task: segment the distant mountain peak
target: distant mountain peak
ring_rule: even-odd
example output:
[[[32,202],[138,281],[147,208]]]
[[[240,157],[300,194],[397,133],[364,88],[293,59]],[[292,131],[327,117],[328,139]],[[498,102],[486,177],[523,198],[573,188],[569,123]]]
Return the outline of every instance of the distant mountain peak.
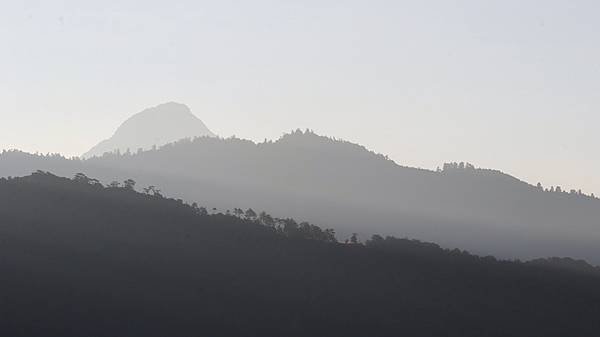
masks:
[[[134,152],[140,149],[146,150],[156,146],[161,146],[184,138],[208,136],[209,137],[215,137],[214,133],[210,131],[202,121],[192,113],[187,105],[175,102],[167,102],[144,110],[134,115],[125,121],[116,131],[112,137],[101,142],[82,156],[88,158],[95,156],[101,156],[107,152],[113,152],[117,150],[123,152],[129,150]]]

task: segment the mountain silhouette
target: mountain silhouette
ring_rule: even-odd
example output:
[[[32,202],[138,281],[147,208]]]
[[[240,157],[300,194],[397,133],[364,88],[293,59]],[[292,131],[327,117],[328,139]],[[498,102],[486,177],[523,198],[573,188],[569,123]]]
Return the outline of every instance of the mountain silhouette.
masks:
[[[165,144],[189,137],[216,136],[205,125],[202,121],[192,114],[190,110],[186,105],[173,102],[168,102],[145,110],[133,116],[127,120],[119,127],[111,138],[101,142],[82,156],[85,158],[104,155],[104,153],[118,151],[123,152],[130,151],[147,150],[155,146],[159,147]]]
[[[132,154],[110,154],[85,160],[63,158],[57,155],[37,155],[14,151],[0,154],[0,176],[24,176],[39,169],[70,177],[81,171],[106,183],[133,178],[142,186],[156,185],[166,194],[191,202],[202,200],[207,206],[222,209],[232,209],[241,205],[264,210],[276,216],[290,216],[335,229],[340,239],[345,240],[354,232],[364,239],[375,233],[437,242],[445,247],[459,247],[481,255],[493,254],[499,257],[529,259],[560,256],[586,260],[596,265],[600,264],[600,224],[600,199],[575,192],[565,192],[534,185],[498,171],[478,168],[465,164],[447,164],[439,172],[402,166],[357,144],[317,135],[312,132],[295,131],[276,140],[259,143],[235,138],[225,139],[206,137],[181,140],[158,149]]]
[[[274,227],[247,211],[245,215],[208,214],[204,208],[164,197],[155,191],[142,194],[134,191],[135,181],[105,187],[81,174],[73,179],[60,178],[43,171],[23,178],[0,179],[0,313],[0,335],[5,336],[97,336],[213,336],[230,337],[253,336],[269,337],[438,336],[458,337],[501,336],[590,337],[600,334],[600,274],[575,261],[546,260],[529,263],[501,261],[491,257],[478,257],[459,250],[445,250],[434,244],[405,239],[375,237],[363,244],[346,244],[290,235],[288,228]]]

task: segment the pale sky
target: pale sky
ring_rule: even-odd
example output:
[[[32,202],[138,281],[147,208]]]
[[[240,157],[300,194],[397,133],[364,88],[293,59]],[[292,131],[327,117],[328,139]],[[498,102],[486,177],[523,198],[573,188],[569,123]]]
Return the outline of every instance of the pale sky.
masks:
[[[499,169],[528,181],[600,193],[600,164],[598,130],[600,123],[600,4],[596,1],[480,1],[350,1],[125,1],[52,1],[2,0],[0,4],[0,147],[78,155],[110,135],[127,117],[148,107],[169,101],[185,102],[216,134],[257,140],[274,139],[295,128],[310,128],[319,133],[360,143],[405,165],[434,169],[447,161],[470,161],[477,166]]]

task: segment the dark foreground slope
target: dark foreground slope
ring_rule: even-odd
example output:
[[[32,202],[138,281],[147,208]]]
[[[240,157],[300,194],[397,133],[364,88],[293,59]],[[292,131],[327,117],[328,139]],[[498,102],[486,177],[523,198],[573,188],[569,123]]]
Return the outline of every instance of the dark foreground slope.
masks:
[[[377,239],[366,245],[350,245],[294,238],[258,223],[224,215],[202,215],[201,211],[178,202],[119,188],[105,188],[43,174],[0,181],[0,335],[9,336],[342,336],[597,336],[600,332],[600,279],[594,272],[555,269],[552,261],[530,264],[497,261],[492,258],[478,258],[464,253],[445,251],[434,245],[405,240]]]

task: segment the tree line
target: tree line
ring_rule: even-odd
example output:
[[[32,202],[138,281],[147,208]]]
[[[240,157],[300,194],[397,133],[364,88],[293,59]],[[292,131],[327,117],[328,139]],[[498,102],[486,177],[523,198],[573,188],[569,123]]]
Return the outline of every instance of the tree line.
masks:
[[[190,204],[186,203],[181,199],[176,199],[179,203],[183,204],[192,209],[194,213],[200,216],[220,215],[239,219],[256,224],[261,225],[279,234],[290,238],[314,240],[333,243],[338,242],[334,229],[323,229],[319,226],[306,222],[299,222],[292,218],[282,218],[274,217],[264,211],[258,213],[251,208],[244,210],[240,208],[228,209],[225,213],[219,212],[217,208],[212,208],[210,213],[207,207],[200,206],[195,202]],[[100,188],[113,189],[119,189],[134,192],[137,183],[132,179],[128,179],[122,182],[114,181],[105,186],[97,179],[91,178],[82,173],[78,173],[71,179],[75,182]],[[156,186],[149,186],[142,189],[143,193],[149,196],[157,198],[165,198]],[[352,243],[359,243],[355,234],[351,239]],[[38,174],[43,172],[38,171]]]
[[[594,199],[598,199],[597,198],[594,193],[589,194],[585,194],[581,189],[572,189],[568,190],[564,189],[560,186],[551,186],[546,188],[539,182],[534,186],[538,191],[542,192],[581,197]],[[438,166],[436,172],[441,173],[446,173],[460,171],[471,171],[484,170],[480,168],[476,168],[473,164],[466,162],[452,162],[448,163],[445,163],[441,169]],[[500,173],[500,171],[490,170],[495,172]]]

